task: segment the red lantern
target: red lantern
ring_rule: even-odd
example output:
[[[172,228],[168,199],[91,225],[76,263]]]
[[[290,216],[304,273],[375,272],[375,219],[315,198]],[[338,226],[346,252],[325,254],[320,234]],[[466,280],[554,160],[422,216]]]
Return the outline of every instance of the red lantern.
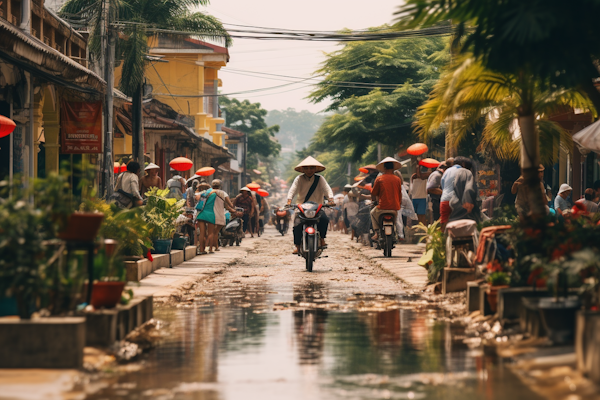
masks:
[[[215,173],[215,168],[211,167],[203,167],[196,171],[196,175],[203,176],[209,176]]]
[[[118,174],[120,171],[120,164],[117,162],[115,162],[114,165],[114,174]]]
[[[253,191],[257,192],[259,188],[260,190],[260,185],[256,183],[251,183],[247,185],[246,186],[246,187]]]
[[[127,165],[125,164],[121,164],[120,169],[120,171],[121,173],[126,171],[127,169]]]
[[[192,161],[185,157],[178,157],[169,162],[170,167],[177,171],[187,171],[191,169],[193,165]]]
[[[428,151],[428,146],[422,143],[417,143],[412,145],[407,149],[407,153],[414,156],[419,156],[423,154]]]
[[[427,158],[419,161],[419,165],[423,166],[427,168],[436,168],[441,164],[439,163],[441,162],[431,158]]]
[[[4,116],[0,115],[0,138],[7,136],[13,132],[16,127],[16,125],[14,121]]]
[[[269,194],[266,190],[262,189],[258,189],[257,191],[257,195],[258,194],[262,197],[268,197],[269,195]]]

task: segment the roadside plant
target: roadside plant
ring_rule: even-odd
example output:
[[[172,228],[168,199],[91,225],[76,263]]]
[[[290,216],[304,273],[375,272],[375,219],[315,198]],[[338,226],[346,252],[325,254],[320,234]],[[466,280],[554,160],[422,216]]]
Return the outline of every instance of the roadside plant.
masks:
[[[600,310],[600,252],[596,249],[587,248],[573,253],[565,260],[563,264],[566,271],[571,276],[576,277],[582,280],[582,284],[579,289],[579,294],[585,309],[589,309],[597,311]]]
[[[154,240],[161,239],[171,239],[175,231],[175,221],[182,211],[186,200],[178,200],[166,197],[170,190],[166,189],[151,188],[146,194],[147,198],[147,204],[143,208],[142,218],[147,224],[150,238]]]
[[[510,283],[510,277],[508,273],[503,271],[497,271],[489,274],[486,278],[486,282],[490,284],[492,286],[498,286],[509,285]]]
[[[432,283],[438,282],[442,271],[446,264],[446,253],[444,235],[440,227],[440,222],[439,220],[427,226],[422,223],[416,226],[416,230],[423,232],[424,236],[419,240],[426,243],[426,252],[418,263],[428,270],[428,280]]]

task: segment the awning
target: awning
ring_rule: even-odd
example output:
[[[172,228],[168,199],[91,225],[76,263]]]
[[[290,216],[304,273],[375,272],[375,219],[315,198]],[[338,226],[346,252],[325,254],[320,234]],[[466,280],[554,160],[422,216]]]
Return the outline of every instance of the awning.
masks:
[[[573,141],[583,148],[599,153],[600,153],[600,120],[592,124],[575,133],[572,137]]]
[[[61,86],[72,88],[81,92],[98,94],[106,91],[106,82],[92,71],[35,38],[26,34],[4,20],[0,18],[0,58],[18,66],[34,75]]]

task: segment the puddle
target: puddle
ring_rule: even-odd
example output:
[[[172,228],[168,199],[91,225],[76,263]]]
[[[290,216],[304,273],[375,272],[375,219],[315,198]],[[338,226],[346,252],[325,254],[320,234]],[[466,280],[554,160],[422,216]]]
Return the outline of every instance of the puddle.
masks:
[[[246,400],[317,399],[467,399],[538,399],[507,368],[480,352],[473,352],[464,342],[464,328],[448,319],[448,313],[436,304],[414,295],[406,296],[335,291],[323,285],[310,284],[301,286],[271,286],[223,287],[196,293],[191,301],[181,304],[164,306],[155,311],[155,318],[165,322],[168,330],[166,338],[140,361],[143,367],[129,373],[112,377],[106,387],[86,398],[91,399],[196,399],[219,400],[242,399]]]

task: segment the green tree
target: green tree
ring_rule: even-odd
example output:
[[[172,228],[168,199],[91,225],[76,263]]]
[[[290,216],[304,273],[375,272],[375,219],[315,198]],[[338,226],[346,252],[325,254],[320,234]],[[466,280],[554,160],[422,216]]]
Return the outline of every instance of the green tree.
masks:
[[[269,111],[266,117],[266,122],[270,125],[276,125],[280,126],[280,130],[276,136],[279,143],[284,147],[289,147],[294,151],[308,146],[313,136],[325,118],[323,114],[315,114],[305,110],[297,111],[293,108],[288,108],[284,110],[273,110]]]
[[[431,136],[442,134],[446,131],[455,146],[471,136],[482,122],[484,126],[478,149],[491,153],[500,160],[513,161],[519,160],[521,136],[518,122],[519,112],[518,107],[525,93],[531,93],[533,104],[535,126],[541,136],[540,156],[542,163],[548,164],[555,160],[557,155],[556,146],[561,145],[569,149],[572,145],[571,135],[557,123],[548,119],[552,114],[563,110],[567,107],[586,109],[594,108],[585,94],[575,90],[560,90],[543,87],[533,80],[525,82],[512,75],[489,72],[473,57],[466,55],[459,58],[445,71],[432,92],[430,98],[417,112],[415,125],[422,140],[429,140]],[[450,124],[453,129],[447,129]]]
[[[275,169],[272,164],[276,163],[276,159],[279,155],[281,146],[275,139],[275,135],[279,130],[279,125],[274,125],[270,126],[266,123],[265,118],[267,114],[267,110],[263,109],[260,103],[252,103],[248,100],[241,101],[234,98],[220,97],[220,106],[225,110],[226,125],[247,134],[248,140],[247,169],[256,168],[260,162],[269,164],[271,166],[266,169],[271,173]]]
[[[103,50],[101,44],[103,16],[113,23],[110,29],[117,34],[116,60],[122,64],[122,73],[119,86],[122,91],[133,98],[132,108],[139,114],[134,116],[134,129],[141,129],[141,112],[142,90],[145,69],[148,63],[149,39],[158,35],[157,29],[181,32],[181,39],[192,36],[219,41],[228,47],[231,43],[231,38],[219,20],[212,16],[201,12],[191,12],[190,8],[208,5],[210,0],[109,0],[109,9],[105,12],[104,1],[88,0],[67,0],[59,12],[67,18],[81,17],[83,22],[87,24],[90,32],[90,47],[91,59],[98,61]],[[139,153],[134,150],[134,157]]]
[[[579,89],[585,92],[598,110],[600,106],[600,95],[592,82],[598,77],[597,62],[600,52],[596,42],[600,29],[595,17],[600,11],[600,2],[577,0],[568,4],[557,0],[468,0],[451,2],[446,0],[408,0],[398,11],[398,29],[408,29],[431,26],[447,21],[457,24],[457,36],[454,42],[458,46],[464,36],[460,50],[465,53],[471,52],[484,67],[492,72],[509,75],[518,81],[518,86],[525,89],[519,93],[516,106],[521,134],[521,169],[526,182],[532,189],[540,185],[536,167],[540,161],[540,151],[539,134],[535,126],[535,95],[531,81],[551,92],[565,88]],[[545,214],[544,200],[538,191],[532,190],[531,208],[535,217]]]
[[[341,146],[352,151],[352,160],[359,160],[372,143],[381,143],[396,149],[401,145],[409,144],[413,139],[411,124],[417,108],[425,101],[439,76],[440,70],[448,58],[446,40],[439,38],[418,39],[409,40],[394,40],[378,42],[351,42],[344,45],[339,51],[329,54],[321,69],[316,72],[325,78],[309,96],[315,104],[329,99],[332,103],[326,110],[338,112],[326,118],[314,140],[324,146]]]

